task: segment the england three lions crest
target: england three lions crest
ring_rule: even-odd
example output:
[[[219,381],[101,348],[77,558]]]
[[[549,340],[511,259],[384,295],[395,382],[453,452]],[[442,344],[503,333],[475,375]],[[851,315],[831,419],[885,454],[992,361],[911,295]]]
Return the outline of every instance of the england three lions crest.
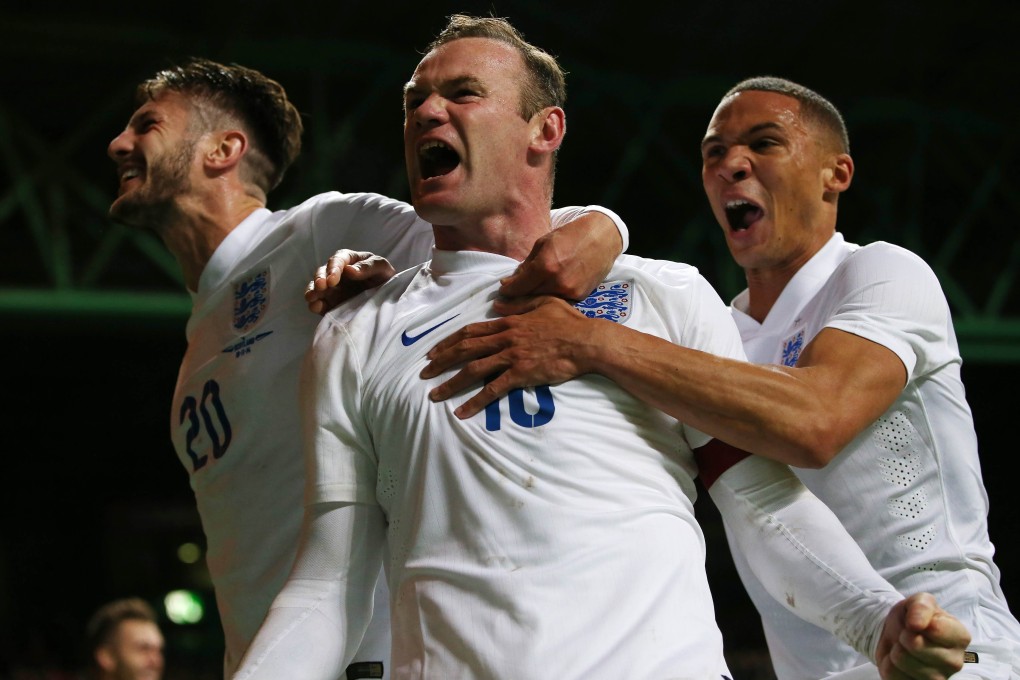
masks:
[[[261,319],[268,305],[270,285],[270,271],[266,269],[252,274],[247,278],[234,283],[233,329],[239,333],[245,333],[254,327]]]
[[[595,289],[582,301],[573,305],[586,316],[592,318],[601,318],[619,323],[624,321],[631,313],[632,298],[631,293],[631,283],[627,281],[612,281],[602,283]]]
[[[796,366],[798,359],[805,344],[804,339],[804,330],[802,329],[792,336],[783,341],[782,348],[782,365],[790,367]]]

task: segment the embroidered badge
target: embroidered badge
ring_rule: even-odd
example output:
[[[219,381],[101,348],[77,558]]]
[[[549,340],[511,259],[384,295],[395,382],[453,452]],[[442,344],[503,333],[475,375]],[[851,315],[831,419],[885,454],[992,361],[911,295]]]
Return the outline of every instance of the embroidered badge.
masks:
[[[619,323],[625,320],[631,313],[632,299],[629,292],[631,285],[629,281],[612,281],[602,283],[584,300],[574,305],[577,309],[590,318],[601,318]]]
[[[804,332],[803,329],[783,342],[782,351],[782,365],[792,367],[796,365],[804,345]]]
[[[253,328],[260,320],[268,305],[270,282],[270,271],[266,269],[255,273],[243,280],[235,283],[234,290],[234,300],[233,329],[239,333],[245,333]]]

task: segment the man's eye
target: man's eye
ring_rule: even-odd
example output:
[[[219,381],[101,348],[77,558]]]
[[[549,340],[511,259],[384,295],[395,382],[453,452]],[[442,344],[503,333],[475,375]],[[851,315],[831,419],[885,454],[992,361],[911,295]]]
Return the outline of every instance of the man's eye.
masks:
[[[722,146],[712,146],[703,150],[702,154],[705,159],[717,158],[725,154],[725,150]]]
[[[764,150],[777,145],[776,140],[769,138],[762,138],[752,142],[750,146],[753,150]]]

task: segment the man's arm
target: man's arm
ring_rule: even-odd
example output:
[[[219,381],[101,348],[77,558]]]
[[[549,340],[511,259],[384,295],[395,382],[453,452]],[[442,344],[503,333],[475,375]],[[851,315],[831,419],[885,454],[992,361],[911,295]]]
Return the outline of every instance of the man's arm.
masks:
[[[543,294],[552,295],[570,300],[583,300],[609,272],[618,256],[627,249],[629,237],[626,225],[614,212],[599,206],[589,206],[585,208],[563,208],[552,211],[552,230],[537,240],[530,253],[513,274],[501,282],[500,294],[509,297]]]
[[[379,578],[382,556],[383,516],[378,506],[359,504],[320,503],[308,507],[302,529],[302,535],[294,567],[243,658],[232,680],[296,678],[311,680],[334,680],[342,675],[358,649],[372,615],[375,578]]]
[[[584,298],[604,277],[620,254],[626,250],[629,236],[626,225],[615,213],[599,206],[589,206],[585,208],[563,208],[554,210],[551,215],[553,230],[536,241],[529,255],[513,274],[503,280],[500,294],[514,296],[542,293],[575,300]],[[311,311],[321,315],[363,290],[379,285],[392,277],[395,272],[387,259],[369,252],[340,249],[316,270],[305,291],[305,300]]]
[[[371,438],[360,412],[361,374],[357,347],[346,323],[359,308],[356,302],[325,318],[317,327],[312,344],[305,355],[301,369],[298,395],[306,473],[306,505],[294,567],[243,659],[235,678],[296,678],[334,680],[341,675],[358,650],[373,613],[375,587],[381,571],[386,529],[383,511],[376,502],[374,491],[377,474]]]
[[[872,568],[862,551],[832,512],[797,479],[787,466],[734,449],[715,439],[695,452],[700,468],[709,468],[701,476],[722,517],[727,533],[742,553],[755,556],[749,566],[771,595],[797,616],[832,633],[876,663],[883,678],[944,678],[961,669],[970,635],[961,622],[939,608],[931,595],[924,594],[905,599]]]
[[[667,340],[633,330],[624,325],[588,318],[561,300],[543,297],[522,301],[497,301],[495,309],[505,317],[467,326],[436,345],[429,354],[430,363],[421,374],[429,379],[456,365],[466,364],[454,377],[432,390],[433,400],[445,400],[499,372],[498,376],[456,409],[457,416],[466,419],[514,388],[543,384],[556,384],[585,373],[597,373],[609,378],[641,400],[706,433],[742,449],[799,467],[821,467],[890,406],[905,385],[906,371],[900,359],[889,349],[853,334],[826,328],[802,351],[797,368],[757,365],[675,345]]]

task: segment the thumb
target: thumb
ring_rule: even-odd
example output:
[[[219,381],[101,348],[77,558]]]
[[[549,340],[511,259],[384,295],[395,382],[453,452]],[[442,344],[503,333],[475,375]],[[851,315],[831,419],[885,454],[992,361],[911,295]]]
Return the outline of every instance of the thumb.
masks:
[[[500,295],[506,298],[515,298],[519,296],[524,296],[529,294],[534,286],[528,282],[527,277],[524,272],[524,264],[520,263],[512,274],[500,279]]]
[[[511,299],[497,298],[494,302],[493,307],[494,311],[502,316],[518,315],[527,313],[537,309],[547,303],[549,299],[547,296],[527,296],[523,297],[515,297]]]

